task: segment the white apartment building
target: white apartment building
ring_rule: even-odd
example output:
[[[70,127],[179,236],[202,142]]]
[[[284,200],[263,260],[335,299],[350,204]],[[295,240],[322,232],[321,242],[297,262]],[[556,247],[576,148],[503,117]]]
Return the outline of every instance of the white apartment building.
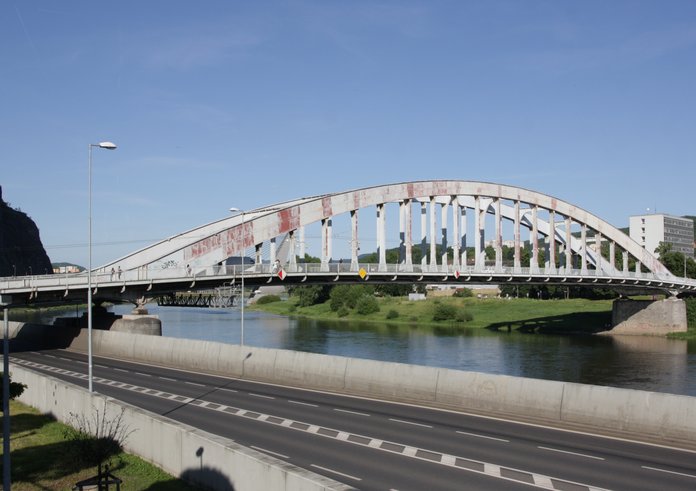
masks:
[[[683,253],[689,257],[694,257],[694,222],[690,219],[662,214],[650,214],[646,215],[631,216],[629,224],[629,236],[652,254],[661,242],[672,244],[672,251]]]

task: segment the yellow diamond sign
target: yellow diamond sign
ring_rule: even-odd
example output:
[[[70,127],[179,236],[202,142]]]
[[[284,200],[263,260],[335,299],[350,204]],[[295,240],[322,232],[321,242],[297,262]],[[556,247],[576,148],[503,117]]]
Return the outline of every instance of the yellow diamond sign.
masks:
[[[359,273],[360,278],[364,280],[367,275],[367,271],[364,268],[360,268]]]

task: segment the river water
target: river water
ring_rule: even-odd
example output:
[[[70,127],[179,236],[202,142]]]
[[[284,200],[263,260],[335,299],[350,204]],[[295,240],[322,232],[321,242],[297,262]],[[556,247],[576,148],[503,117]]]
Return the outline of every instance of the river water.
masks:
[[[245,330],[244,334],[245,344],[260,347],[292,350],[516,376],[628,388],[696,396],[696,342],[639,336],[579,336],[493,332],[483,329],[473,329],[457,334],[434,333],[428,329],[398,325],[384,325],[294,319],[246,310],[244,320]],[[240,337],[240,312],[235,309],[204,309],[147,305],[151,314],[158,315],[162,322],[163,336],[238,344]],[[49,322],[54,314],[20,319],[35,322]],[[116,305],[111,310],[118,314],[129,313],[132,305]],[[61,316],[82,314],[74,309]]]

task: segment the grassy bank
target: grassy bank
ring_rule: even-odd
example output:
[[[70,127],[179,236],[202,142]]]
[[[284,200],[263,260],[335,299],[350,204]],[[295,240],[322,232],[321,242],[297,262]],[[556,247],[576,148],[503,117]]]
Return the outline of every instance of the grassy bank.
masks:
[[[447,297],[429,298],[423,301],[410,301],[405,297],[388,297],[378,298],[379,312],[362,315],[353,310],[341,317],[335,312],[331,310],[329,302],[305,307],[298,307],[296,299],[291,297],[288,301],[276,302],[250,307],[274,314],[318,319],[416,325],[422,328],[438,328],[447,327],[451,329],[469,328],[514,329],[538,329],[548,331],[595,331],[601,329],[611,321],[612,302],[608,300],[571,299],[567,300],[501,299],[455,298]],[[448,306],[455,311],[452,317],[444,320],[435,320],[437,311],[446,310],[442,306]]]
[[[66,426],[30,407],[16,401],[10,401],[11,427],[11,454],[12,489],[18,491],[71,490],[75,483],[96,475],[96,468],[85,467],[72,455],[70,442],[65,439],[64,434]],[[124,481],[120,489],[129,490],[172,491],[189,491],[198,489],[178,480],[135,456],[120,452],[111,459],[111,472]]]

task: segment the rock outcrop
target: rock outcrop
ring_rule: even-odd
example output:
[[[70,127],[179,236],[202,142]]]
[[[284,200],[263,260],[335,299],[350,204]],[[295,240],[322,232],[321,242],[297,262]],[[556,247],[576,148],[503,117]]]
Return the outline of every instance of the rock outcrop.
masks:
[[[0,186],[0,277],[17,275],[17,276],[33,274],[35,275],[52,274],[52,268],[50,260],[41,242],[38,228],[32,219],[26,214],[7,205],[2,198],[2,190]]]

